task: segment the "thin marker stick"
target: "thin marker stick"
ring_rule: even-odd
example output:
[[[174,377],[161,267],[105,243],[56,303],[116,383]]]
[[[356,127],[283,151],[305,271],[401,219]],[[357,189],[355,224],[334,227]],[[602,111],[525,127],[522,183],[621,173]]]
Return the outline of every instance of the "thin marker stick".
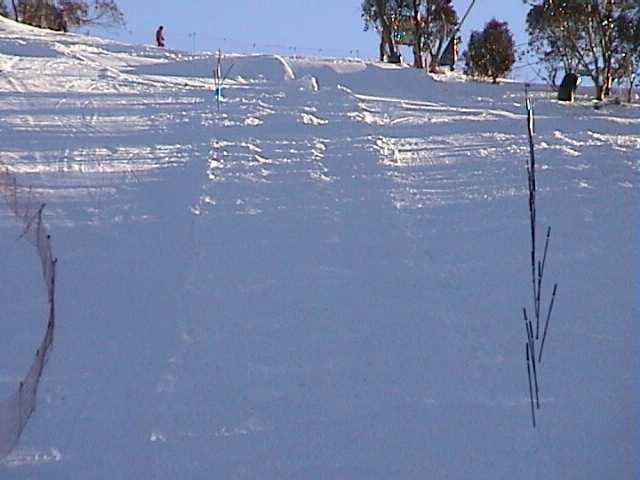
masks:
[[[533,337],[533,333],[532,324],[529,320],[528,326],[529,332],[529,336],[530,340],[529,341],[531,353],[534,380],[536,401],[536,405],[538,409],[540,408],[539,397],[539,389],[538,385],[537,372],[535,360],[535,345]]]
[[[531,376],[530,360],[529,349],[529,342],[525,343],[526,349],[526,359],[527,365],[528,379],[530,398],[531,411],[533,426],[534,430],[536,426],[535,412],[533,400],[533,396]]]
[[[552,297],[549,308],[547,316],[544,330],[540,349],[538,359],[538,363],[542,362],[541,361],[542,353],[546,338],[550,319],[553,307],[558,285],[557,282],[554,286]]]
[[[544,272],[545,267],[551,231],[551,227],[549,225],[547,232],[542,262],[538,264],[538,279],[537,298],[537,302],[536,304],[538,316],[537,314],[536,333],[536,339],[540,338],[539,337],[539,324],[541,296],[541,289]]]

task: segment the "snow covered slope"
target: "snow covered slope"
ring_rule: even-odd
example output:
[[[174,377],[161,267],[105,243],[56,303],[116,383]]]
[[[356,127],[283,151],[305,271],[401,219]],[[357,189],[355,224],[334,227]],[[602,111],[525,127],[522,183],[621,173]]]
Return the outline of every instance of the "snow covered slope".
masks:
[[[540,372],[541,404],[536,431],[531,428],[521,308],[530,305],[526,156],[528,152],[522,86],[434,80],[417,71],[353,60],[227,55],[222,70],[234,64],[219,111],[211,90],[215,55],[196,55],[32,29],[0,18],[0,160],[47,205],[45,210],[58,260],[56,341],[40,389],[38,407],[13,454],[0,463],[0,479],[116,479],[359,479],[634,478],[637,474],[638,428],[638,176],[640,168],[640,108],[623,105],[594,110],[586,97],[571,106],[557,103],[547,91],[536,91],[538,175],[538,222],[553,227],[544,294],[556,280],[560,287]],[[31,361],[46,309],[32,252],[16,239],[21,231],[0,204],[0,302],[0,395],[8,395]]]

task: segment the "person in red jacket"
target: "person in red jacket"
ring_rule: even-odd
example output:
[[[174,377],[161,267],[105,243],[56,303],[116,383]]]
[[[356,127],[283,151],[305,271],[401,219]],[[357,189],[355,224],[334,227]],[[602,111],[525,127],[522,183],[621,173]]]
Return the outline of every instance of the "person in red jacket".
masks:
[[[165,41],[163,33],[163,26],[161,26],[157,29],[156,34],[156,43],[158,47],[165,47]]]

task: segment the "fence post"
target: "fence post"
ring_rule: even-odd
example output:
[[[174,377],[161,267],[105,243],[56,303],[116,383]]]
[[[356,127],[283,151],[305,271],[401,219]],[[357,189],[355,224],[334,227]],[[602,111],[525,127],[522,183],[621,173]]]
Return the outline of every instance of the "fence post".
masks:
[[[55,294],[56,272],[56,268],[58,259],[56,257],[51,263],[52,274],[51,277],[51,285],[49,286],[50,290],[50,300],[49,298],[50,306],[50,320],[55,328]]]
[[[41,253],[40,254],[41,245],[41,234],[42,216],[42,212],[46,204],[42,204],[37,213],[37,223],[36,240],[36,244],[39,256]]]
[[[23,425],[22,414],[22,399],[23,385],[24,385],[23,381],[20,381],[19,385],[18,396],[18,427],[17,436],[19,437],[22,432]]]
[[[13,202],[12,209],[16,215],[17,216],[18,216],[17,203],[17,181],[15,177],[13,179]]]

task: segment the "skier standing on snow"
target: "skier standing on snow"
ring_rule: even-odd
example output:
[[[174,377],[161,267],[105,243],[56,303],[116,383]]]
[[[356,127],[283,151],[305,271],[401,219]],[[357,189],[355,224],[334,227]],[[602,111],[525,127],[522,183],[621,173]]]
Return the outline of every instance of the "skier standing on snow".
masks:
[[[157,29],[156,34],[156,43],[158,47],[165,47],[165,41],[163,33],[163,26],[161,26]]]

